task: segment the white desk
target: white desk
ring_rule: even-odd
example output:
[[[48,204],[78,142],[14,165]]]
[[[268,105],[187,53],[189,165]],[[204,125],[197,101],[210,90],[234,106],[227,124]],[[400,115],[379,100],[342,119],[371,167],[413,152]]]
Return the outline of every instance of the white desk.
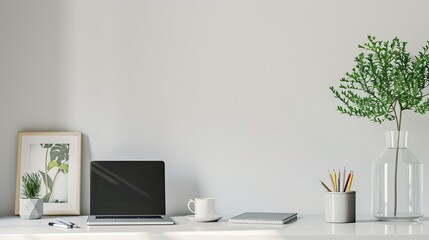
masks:
[[[0,240],[7,240],[64,240],[86,239],[95,240],[138,240],[145,239],[156,240],[161,239],[165,240],[188,239],[311,239],[429,239],[429,219],[424,219],[419,222],[378,222],[365,217],[352,224],[330,224],[324,222],[323,216],[301,216],[294,222],[284,225],[260,225],[230,224],[224,219],[217,223],[202,223],[190,222],[184,217],[172,217],[177,225],[163,226],[142,226],[86,227],[86,215],[77,217],[63,217],[79,225],[80,229],[61,229],[48,226],[48,221],[54,221],[56,217],[45,217],[40,220],[22,220],[18,217],[0,217]]]

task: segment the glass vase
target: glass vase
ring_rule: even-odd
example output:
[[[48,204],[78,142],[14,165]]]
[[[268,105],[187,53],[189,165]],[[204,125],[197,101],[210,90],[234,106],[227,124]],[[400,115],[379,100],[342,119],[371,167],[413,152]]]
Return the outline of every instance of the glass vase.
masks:
[[[408,135],[408,131],[388,131],[386,134],[386,148],[372,164],[372,213],[374,217],[380,220],[392,221],[401,220],[409,221],[410,220],[417,220],[423,216],[423,164],[412,154],[407,145]]]

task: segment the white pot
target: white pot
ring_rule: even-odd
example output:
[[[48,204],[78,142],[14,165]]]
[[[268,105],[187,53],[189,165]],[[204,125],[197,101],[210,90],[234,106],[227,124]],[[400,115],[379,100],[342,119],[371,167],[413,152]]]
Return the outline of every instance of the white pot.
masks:
[[[20,199],[19,212],[21,218],[24,219],[39,219],[42,217],[43,213],[43,199]]]

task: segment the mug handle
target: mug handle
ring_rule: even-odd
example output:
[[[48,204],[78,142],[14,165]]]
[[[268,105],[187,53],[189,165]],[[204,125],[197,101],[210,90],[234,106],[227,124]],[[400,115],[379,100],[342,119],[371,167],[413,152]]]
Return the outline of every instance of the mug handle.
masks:
[[[191,199],[190,199],[188,203],[188,208],[191,212],[195,214],[195,211],[191,209],[191,202],[192,204],[193,202],[195,207],[195,201]]]

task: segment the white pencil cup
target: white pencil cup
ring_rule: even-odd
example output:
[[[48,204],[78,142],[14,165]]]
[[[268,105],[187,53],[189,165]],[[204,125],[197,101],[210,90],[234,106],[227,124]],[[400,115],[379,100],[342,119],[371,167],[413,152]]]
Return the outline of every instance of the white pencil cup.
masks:
[[[355,190],[350,192],[325,192],[325,221],[331,223],[351,223],[355,222],[356,202],[356,194]]]

